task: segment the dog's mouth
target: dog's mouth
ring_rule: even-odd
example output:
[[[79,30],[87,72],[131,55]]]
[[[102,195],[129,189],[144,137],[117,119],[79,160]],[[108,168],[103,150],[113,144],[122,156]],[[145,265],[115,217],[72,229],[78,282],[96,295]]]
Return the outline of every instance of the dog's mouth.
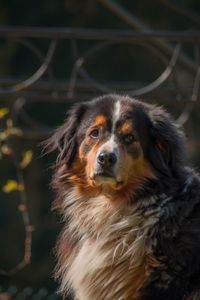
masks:
[[[120,178],[116,177],[113,173],[107,171],[103,171],[101,172],[97,172],[92,174],[90,178],[94,186],[101,186],[108,185],[115,189],[120,189],[122,187],[123,183],[123,182]]]

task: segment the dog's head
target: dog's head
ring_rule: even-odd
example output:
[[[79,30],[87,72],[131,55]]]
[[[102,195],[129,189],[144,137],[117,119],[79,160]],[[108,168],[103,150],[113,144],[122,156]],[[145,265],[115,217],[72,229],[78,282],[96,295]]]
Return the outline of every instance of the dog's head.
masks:
[[[128,97],[115,95],[107,95],[88,102],[84,102],[76,105],[68,112],[67,118],[63,125],[57,129],[53,135],[47,142],[47,146],[50,151],[58,149],[59,153],[57,164],[60,169],[60,176],[73,185],[92,191],[104,190],[111,194],[114,191],[127,190],[136,190],[142,187],[149,180],[155,179],[161,176],[167,177],[176,175],[182,164],[184,147],[183,142],[183,135],[172,120],[170,116],[160,108],[139,101]]]

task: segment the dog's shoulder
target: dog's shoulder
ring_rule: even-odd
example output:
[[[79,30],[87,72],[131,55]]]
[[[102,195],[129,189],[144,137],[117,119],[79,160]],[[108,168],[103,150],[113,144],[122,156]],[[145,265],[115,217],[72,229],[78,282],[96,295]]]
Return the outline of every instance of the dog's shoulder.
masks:
[[[165,196],[159,205],[160,209],[159,220],[152,231],[153,252],[158,261],[162,264],[160,267],[154,269],[149,283],[145,290],[143,296],[145,300],[153,299],[158,300],[161,295],[164,300],[165,298],[166,290],[168,299],[171,292],[171,299],[181,299],[185,293],[185,299],[199,299],[200,287],[199,289],[200,279],[200,199],[200,179],[198,174],[194,172],[194,170],[187,168],[183,177],[184,179],[177,190],[172,193],[169,192],[170,196]],[[158,298],[156,298],[155,294],[158,294]]]

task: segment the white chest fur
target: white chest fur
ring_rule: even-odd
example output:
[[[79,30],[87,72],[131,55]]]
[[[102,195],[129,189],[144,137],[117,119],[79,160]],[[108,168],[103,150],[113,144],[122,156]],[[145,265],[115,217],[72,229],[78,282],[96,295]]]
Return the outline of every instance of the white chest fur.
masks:
[[[145,282],[149,274],[150,270],[149,260],[151,260],[151,241],[149,238],[149,232],[158,220],[158,216],[159,212],[154,211],[146,216],[141,216],[136,207],[132,208],[128,207],[122,210],[122,208],[114,209],[114,206],[109,204],[108,199],[104,199],[100,196],[99,199],[91,199],[83,209],[79,202],[76,208],[76,212],[72,217],[69,226],[75,235],[78,230],[82,231],[82,236],[73,260],[63,273],[63,277],[61,289],[65,291],[67,286],[73,289],[78,300],[109,300],[113,299],[122,300],[133,300],[140,299],[139,294],[139,290]],[[88,232],[97,232],[95,236],[86,233]]]

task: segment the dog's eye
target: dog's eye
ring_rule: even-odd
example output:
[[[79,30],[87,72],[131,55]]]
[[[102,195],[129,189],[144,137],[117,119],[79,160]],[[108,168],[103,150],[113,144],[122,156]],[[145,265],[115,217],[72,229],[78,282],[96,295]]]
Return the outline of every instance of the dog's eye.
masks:
[[[134,135],[130,134],[128,134],[123,137],[124,142],[128,145],[132,144],[135,139]]]
[[[90,132],[90,136],[93,138],[98,138],[99,136],[99,132],[100,134],[99,129],[94,129]]]

